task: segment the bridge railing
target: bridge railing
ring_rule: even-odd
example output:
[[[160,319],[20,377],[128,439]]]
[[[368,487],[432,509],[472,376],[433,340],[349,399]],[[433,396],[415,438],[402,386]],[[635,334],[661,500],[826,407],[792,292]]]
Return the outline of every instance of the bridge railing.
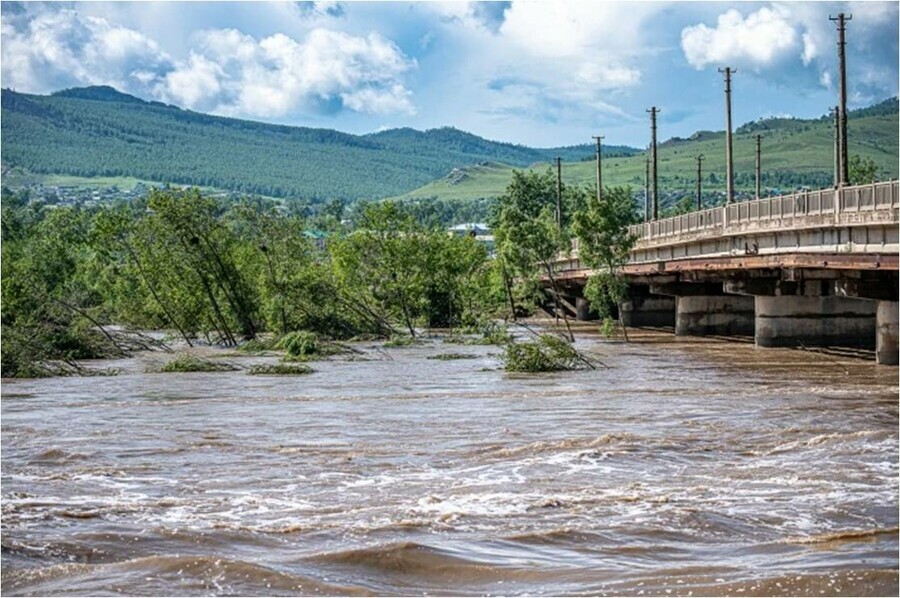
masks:
[[[813,216],[833,217],[837,219],[841,213],[897,209],[899,196],[897,180],[836,189],[823,189],[742,202],[635,225],[629,229],[638,237],[638,241],[664,239],[690,233],[724,234],[731,226],[740,226],[750,223],[761,223]]]

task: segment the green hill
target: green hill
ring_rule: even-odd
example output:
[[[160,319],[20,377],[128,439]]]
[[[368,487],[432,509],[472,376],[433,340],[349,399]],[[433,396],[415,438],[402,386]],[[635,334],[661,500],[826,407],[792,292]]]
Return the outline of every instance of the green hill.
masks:
[[[3,169],[50,175],[112,179],[128,177],[150,181],[186,184],[271,196],[314,200],[380,198],[405,193],[450,172],[454,168],[494,161],[522,167],[560,155],[566,160],[590,159],[594,148],[588,145],[549,149],[538,149],[487,140],[451,127],[422,132],[403,128],[360,136],[330,130],[283,126],[207,115],[156,102],[148,102],[103,86],[65,90],[48,96],[30,95],[2,89]],[[633,154],[636,149],[612,146],[605,149],[610,155]]]
[[[766,119],[746,124],[736,130],[733,141],[736,189],[750,192],[755,186],[755,134],[762,135],[763,187],[785,191],[801,186],[827,187],[833,182],[833,131],[831,118],[823,117],[815,120],[789,119]],[[725,132],[701,131],[686,139],[674,138],[660,144],[658,152],[658,178],[661,191],[675,195],[695,192],[696,156],[703,154],[703,191],[725,190]],[[894,98],[874,106],[852,112],[848,114],[849,153],[873,160],[878,165],[880,178],[898,178],[898,101]],[[513,165],[494,163],[462,168],[402,196],[401,199],[426,198],[456,199],[495,197],[502,194],[511,176]],[[646,151],[638,154],[603,159],[603,185],[630,185],[635,189],[644,187]],[[595,182],[596,162],[590,161],[563,164],[563,179],[567,184],[586,185]],[[531,166],[541,170],[552,167],[551,162]]]

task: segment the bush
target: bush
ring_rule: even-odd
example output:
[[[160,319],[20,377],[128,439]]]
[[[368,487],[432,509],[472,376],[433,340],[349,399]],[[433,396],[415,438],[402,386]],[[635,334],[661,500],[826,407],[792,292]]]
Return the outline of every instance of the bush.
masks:
[[[164,364],[159,371],[164,373],[183,372],[208,372],[233,371],[238,369],[231,364],[223,363],[218,363],[199,358],[191,354],[185,353]]]
[[[480,356],[476,354],[452,353],[445,353],[427,357],[427,359],[434,360],[439,360],[446,361],[453,360],[472,359],[476,359]]]
[[[570,343],[557,337],[547,334],[543,334],[535,342],[511,343],[506,346],[506,350],[502,359],[506,370],[512,372],[547,372],[579,369],[586,366],[586,363]]]
[[[315,370],[306,365],[300,364],[290,364],[280,363],[278,364],[266,364],[253,366],[248,372],[249,375],[303,375],[313,373]]]
[[[476,329],[466,328],[459,331],[460,335],[455,334],[447,336],[442,340],[446,343],[468,345],[504,345],[508,343],[512,340],[512,336],[508,331],[506,326],[493,322],[486,325],[481,326]],[[463,335],[480,332],[482,336],[480,338],[471,336],[463,336]]]
[[[285,350],[288,357],[295,358],[307,358],[316,355],[320,353],[320,347],[316,336],[314,333],[306,331],[298,331],[288,333],[281,338],[275,345],[276,349]]]
[[[385,347],[405,347],[410,346],[416,343],[416,339],[410,336],[406,336],[396,335],[398,336],[393,336],[387,341],[382,345]]]
[[[278,343],[278,339],[274,338],[255,338],[241,344],[238,348],[239,351],[250,353],[256,353],[273,350]]]

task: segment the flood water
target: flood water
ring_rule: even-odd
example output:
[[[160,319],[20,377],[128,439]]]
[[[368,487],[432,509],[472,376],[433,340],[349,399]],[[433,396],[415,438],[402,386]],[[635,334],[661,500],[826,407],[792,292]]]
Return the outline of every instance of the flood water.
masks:
[[[590,594],[649,595],[898,595],[898,370],[866,360],[711,339],[676,340],[669,333],[635,332],[628,346],[580,334],[577,346],[603,361],[609,368],[556,374],[510,375],[498,369],[497,347],[446,345],[439,338],[415,347],[383,349],[372,343],[359,345],[365,356],[313,363],[316,373],[298,377],[250,376],[245,372],[174,374],[145,373],[169,357],[158,353],[110,363],[125,370],[118,376],[4,381],[2,392],[2,592],[6,595],[101,594],[154,595]],[[233,356],[205,349],[243,367],[277,358]],[[473,354],[477,358],[445,361],[426,358],[448,352]]]

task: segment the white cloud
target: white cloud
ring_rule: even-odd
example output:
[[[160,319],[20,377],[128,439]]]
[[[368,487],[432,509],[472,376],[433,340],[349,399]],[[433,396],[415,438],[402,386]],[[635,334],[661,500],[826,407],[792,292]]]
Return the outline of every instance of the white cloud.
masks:
[[[355,111],[378,114],[414,112],[411,95],[402,82],[403,75],[415,66],[393,43],[377,34],[360,37],[317,27],[310,31],[304,40],[298,41],[283,34],[276,34],[257,40],[234,29],[202,31],[195,36],[196,47],[188,61],[178,64],[157,91],[164,98],[190,108],[213,111],[223,114],[274,118],[305,110],[345,107]]]
[[[807,31],[802,36],[803,45],[802,60],[804,65],[809,65],[812,60],[818,55],[818,48],[813,35]]]
[[[278,32],[258,39],[231,28],[200,31],[191,37],[191,47],[186,58],[177,61],[161,50],[156,42],[138,31],[110,23],[106,18],[80,15],[77,10],[40,8],[20,18],[4,19],[2,26],[2,75],[4,85],[28,92],[43,93],[71,86],[104,84],[145,97],[150,96],[188,108],[244,117],[282,118],[304,112],[336,112],[344,108],[358,112],[380,114],[415,113],[411,92],[404,87],[404,75],[417,65],[393,43],[375,32],[361,37],[316,26],[298,40]],[[335,3],[325,3],[315,8],[331,15],[338,9]]]
[[[787,56],[796,56],[798,48],[798,33],[791,22],[790,12],[782,6],[762,7],[744,18],[738,10],[731,9],[719,15],[715,29],[702,24],[686,27],[681,33],[681,45],[688,63],[700,70],[708,65],[727,65],[748,67],[758,70],[778,62]],[[804,51],[814,52],[815,47],[811,39],[804,43]]]
[[[18,29],[5,21],[2,30],[2,76],[4,84],[24,91],[45,92],[72,85],[99,84],[111,85],[126,91],[142,87],[171,65],[171,59],[153,40],[134,30],[115,25],[100,17],[80,17],[76,10],[64,9],[53,11],[40,11]]]
[[[203,56],[192,53],[187,63],[182,65],[180,69],[168,73],[159,87],[160,95],[166,96],[180,105],[195,107],[214,104],[221,91],[220,79],[224,78],[224,73],[218,65]]]
[[[653,49],[646,39],[647,20],[664,7],[656,3],[538,2],[516,1],[504,10],[502,23],[490,35],[472,36],[479,43],[478,54],[489,57],[479,74],[487,82],[490,91],[484,112],[507,119],[515,117],[553,122],[593,122],[624,118],[622,110],[614,105],[616,97],[639,86],[642,81],[641,58]]]

